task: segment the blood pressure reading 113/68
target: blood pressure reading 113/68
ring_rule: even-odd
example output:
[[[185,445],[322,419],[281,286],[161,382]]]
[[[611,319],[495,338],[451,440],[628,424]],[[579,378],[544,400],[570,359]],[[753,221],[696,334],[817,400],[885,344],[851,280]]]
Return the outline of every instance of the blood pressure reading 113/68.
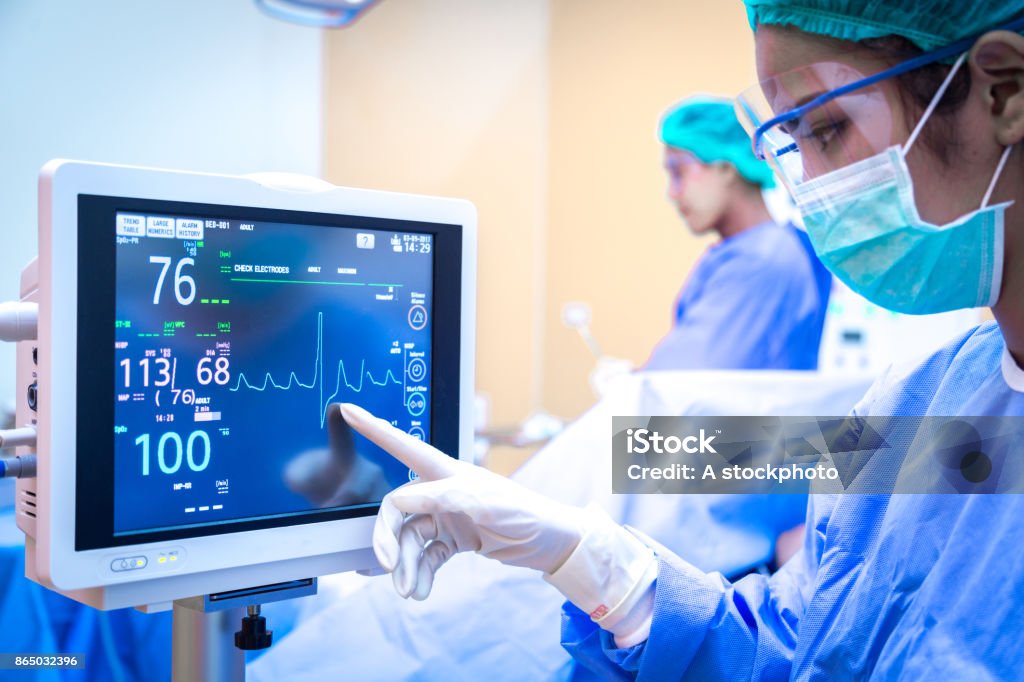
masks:
[[[251,221],[142,212],[119,212],[116,217],[115,427],[114,533],[119,535],[304,513],[323,508],[286,481],[285,470],[299,455],[320,452],[329,460],[327,421],[329,404],[354,401],[419,438],[429,439],[433,249],[433,234],[414,232],[357,228]],[[357,454],[371,463],[360,467],[361,476],[380,476],[384,489],[408,480],[408,470],[363,440]],[[342,460],[332,470],[341,478],[352,465]],[[380,490],[382,486],[360,482],[364,489]],[[378,503],[380,498],[355,501],[360,504]]]

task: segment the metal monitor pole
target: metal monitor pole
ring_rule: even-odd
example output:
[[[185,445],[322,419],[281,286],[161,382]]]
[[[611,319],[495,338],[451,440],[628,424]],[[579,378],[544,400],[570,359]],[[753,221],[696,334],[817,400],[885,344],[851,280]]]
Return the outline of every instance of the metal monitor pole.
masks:
[[[244,652],[235,646],[233,636],[244,611],[241,607],[211,612],[198,611],[175,601],[173,608],[172,651],[172,682],[245,682],[245,661]]]
[[[266,620],[261,614],[260,604],[313,595],[317,593],[317,578],[308,578],[252,588],[212,594],[175,601],[173,605],[172,650],[172,682],[245,682],[245,650],[267,649],[272,641],[272,631],[266,630]]]

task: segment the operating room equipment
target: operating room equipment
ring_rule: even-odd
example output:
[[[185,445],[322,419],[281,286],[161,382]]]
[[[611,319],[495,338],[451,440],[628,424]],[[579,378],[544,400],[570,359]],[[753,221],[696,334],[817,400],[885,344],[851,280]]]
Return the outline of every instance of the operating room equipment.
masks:
[[[576,330],[594,357],[599,360],[605,356],[590,328],[592,314],[590,306],[583,302],[569,302],[562,307],[562,321],[568,328]]]
[[[533,413],[522,421],[510,427],[494,427],[477,430],[477,437],[485,447],[500,446],[507,446],[519,448],[527,448],[545,444],[565,428],[565,421],[544,411],[539,411]]]
[[[341,188],[297,176],[232,177],[55,160],[43,168],[40,179],[40,253],[23,271],[20,303],[0,309],[5,337],[18,337],[18,428],[0,433],[0,441],[18,446],[4,465],[17,480],[16,517],[25,537],[26,576],[55,591],[102,610],[124,607],[211,613],[315,592],[316,575],[375,568],[368,541],[382,487],[361,488],[356,499],[313,501],[290,489],[284,471],[297,455],[324,442],[333,403],[356,396],[426,442],[445,442],[454,455],[470,458],[476,210],[465,201]],[[206,660],[176,656],[175,679],[196,679],[196,671],[217,657],[208,647]],[[265,645],[258,614],[249,614],[240,644]],[[408,479],[409,471],[385,463],[374,475],[391,486]],[[386,462],[369,443],[356,439],[357,457]],[[238,652],[219,661],[240,674]],[[212,628],[209,618],[198,618],[190,628]],[[38,329],[31,329],[31,310],[38,310]],[[36,455],[37,477],[25,465]]]
[[[0,341],[7,342],[16,342],[30,340],[35,337],[38,321],[38,310],[36,304],[20,302],[12,302],[0,303]]]
[[[845,373],[864,373],[879,374],[893,364],[904,363],[925,356],[976,326],[983,320],[979,309],[965,309],[930,315],[905,315],[887,310],[854,293],[838,279],[833,284],[824,326],[818,365],[819,371],[826,374]]]
[[[343,28],[349,26],[381,0],[254,0],[256,6],[268,15],[278,19],[316,28]]]
[[[594,369],[590,372],[588,380],[594,393],[600,398],[611,390],[619,377],[634,370],[634,364],[629,360],[608,355],[603,352],[590,327],[592,313],[589,304],[582,302],[567,302],[562,309],[562,321],[566,327],[576,330],[596,360]],[[527,420],[523,428],[523,432],[536,431],[541,427],[541,433],[547,438],[558,432],[545,427],[558,426],[545,418],[549,416],[542,412]]]

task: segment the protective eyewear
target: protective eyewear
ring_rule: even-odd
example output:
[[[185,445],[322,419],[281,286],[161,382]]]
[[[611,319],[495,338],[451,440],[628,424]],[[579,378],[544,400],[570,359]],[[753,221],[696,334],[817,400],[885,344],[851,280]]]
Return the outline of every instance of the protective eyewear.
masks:
[[[879,86],[882,82],[928,65],[962,55],[967,52],[985,31],[923,54],[892,67],[867,76],[847,64],[836,62],[818,63],[778,75],[744,91],[735,100],[737,118],[751,136],[754,154],[769,163],[791,192],[808,180],[875,155],[896,143],[893,134],[894,116],[889,93]],[[1021,32],[1024,28],[1024,17],[994,29]],[[935,102],[941,99],[943,90],[936,93]]]

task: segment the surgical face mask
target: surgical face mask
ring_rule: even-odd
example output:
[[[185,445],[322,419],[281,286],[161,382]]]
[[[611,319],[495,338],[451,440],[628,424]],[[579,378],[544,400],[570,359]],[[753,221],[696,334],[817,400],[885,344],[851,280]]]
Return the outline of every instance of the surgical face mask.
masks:
[[[808,180],[793,188],[794,198],[802,214],[809,237],[823,263],[851,289],[879,306],[901,313],[926,314],[993,305],[998,298],[1002,276],[1005,210],[1011,203],[988,206],[989,199],[1012,148],[1005,149],[978,210],[943,225],[928,224],[918,213],[906,156],[966,57],[961,56],[936,94],[905,145],[893,147],[855,163]]]

